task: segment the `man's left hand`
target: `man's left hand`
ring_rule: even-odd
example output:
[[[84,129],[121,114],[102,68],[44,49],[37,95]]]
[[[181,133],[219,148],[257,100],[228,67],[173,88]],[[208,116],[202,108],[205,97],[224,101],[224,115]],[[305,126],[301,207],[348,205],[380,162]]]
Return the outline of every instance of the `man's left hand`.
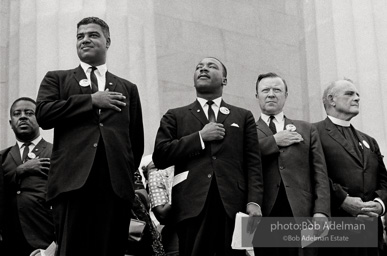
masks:
[[[364,202],[364,206],[365,205],[361,210],[358,217],[367,217],[365,216],[372,217],[379,217],[381,214],[383,210],[381,204],[378,202],[372,201],[371,201]]]
[[[261,219],[262,215],[261,208],[259,205],[253,204],[249,204],[248,203],[246,211],[248,215],[249,213],[249,218],[247,228],[247,232],[251,234],[255,231]]]
[[[325,231],[324,227],[327,227],[329,221],[327,216],[325,214],[319,213],[315,213],[313,216],[313,223],[315,223],[318,228],[319,226],[319,229],[314,229],[314,235],[318,237],[319,236]]]

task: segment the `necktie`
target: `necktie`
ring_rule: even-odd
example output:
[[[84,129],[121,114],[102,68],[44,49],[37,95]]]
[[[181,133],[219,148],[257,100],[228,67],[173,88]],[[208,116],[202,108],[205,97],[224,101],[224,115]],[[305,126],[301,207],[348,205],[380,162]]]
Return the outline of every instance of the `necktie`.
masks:
[[[208,107],[208,118],[209,122],[216,122],[215,114],[212,108],[212,104],[213,104],[215,103],[211,100],[209,101],[207,101]]]
[[[24,148],[22,156],[22,162],[24,163],[26,161],[29,151],[29,146],[33,143],[29,142],[27,142],[23,144]]]
[[[274,117],[275,118],[274,116],[270,116],[270,118],[269,127],[273,134],[276,134],[277,132],[276,127],[273,121]]]
[[[98,81],[94,71],[97,69],[94,65],[93,67],[92,65],[91,70],[90,76],[91,84],[92,93],[94,93],[98,91]]]

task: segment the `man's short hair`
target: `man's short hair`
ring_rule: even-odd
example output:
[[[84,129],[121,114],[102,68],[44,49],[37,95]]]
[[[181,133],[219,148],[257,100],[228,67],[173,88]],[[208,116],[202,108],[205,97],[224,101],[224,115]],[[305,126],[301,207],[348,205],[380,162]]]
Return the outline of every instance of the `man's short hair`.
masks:
[[[283,82],[285,86],[285,92],[288,92],[287,84],[285,80],[281,77],[275,73],[271,72],[268,73],[260,74],[258,77],[256,84],[256,92],[258,95],[258,85],[261,80],[265,78],[277,78],[277,77],[281,79]]]
[[[32,102],[36,107],[36,101],[31,98],[27,97],[21,97],[17,99],[12,103],[12,104],[10,108],[10,116],[12,116],[12,110],[15,104],[20,101],[27,101]]]
[[[97,24],[101,26],[103,34],[104,34],[105,38],[110,38],[110,36],[109,27],[107,23],[101,19],[97,17],[85,17],[87,18],[83,18],[77,25],[77,29],[82,25],[93,24]]]
[[[342,81],[340,80],[336,80],[331,82],[330,82],[328,86],[325,89],[323,93],[322,99],[324,107],[324,109],[327,109],[329,105],[328,96],[329,95],[333,95],[333,97],[336,93],[336,85],[337,81]],[[353,84],[354,83],[351,79],[347,78],[345,78],[341,79],[349,82]]]
[[[218,58],[212,57],[205,57],[207,58],[211,58],[217,60],[222,65],[223,71],[223,75],[226,79],[227,77],[227,70],[225,66]]]

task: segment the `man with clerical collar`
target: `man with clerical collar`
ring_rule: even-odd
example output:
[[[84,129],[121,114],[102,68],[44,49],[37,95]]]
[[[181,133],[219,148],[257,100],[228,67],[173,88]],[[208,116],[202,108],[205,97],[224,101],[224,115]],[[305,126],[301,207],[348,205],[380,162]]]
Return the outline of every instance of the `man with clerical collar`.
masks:
[[[4,229],[2,234],[4,243],[4,255],[8,255],[29,256],[31,252],[37,249],[43,249],[49,246],[55,239],[52,211],[46,201],[46,189],[48,173],[50,168],[50,160],[52,148],[52,144],[45,141],[40,134],[39,126],[36,119],[35,114],[36,104],[34,100],[25,96],[14,101],[10,110],[10,125],[15,134],[17,140],[15,145],[4,150],[0,151],[1,167],[2,171],[0,175],[4,175],[4,216]]]
[[[387,173],[379,147],[375,139],[366,134],[357,130],[349,123],[359,112],[359,108],[360,96],[358,91],[351,80],[344,79],[332,82],[324,91],[322,99],[327,115],[326,119],[315,124],[318,130],[321,139],[326,161],[331,187],[331,205],[332,217],[360,217],[367,218],[374,217],[379,218],[379,246],[382,245],[382,237],[380,216],[384,214],[387,201]],[[381,250],[377,248],[320,248],[321,255],[331,255],[332,251],[343,256],[346,255],[380,255]]]
[[[275,73],[260,74],[256,83],[256,94],[262,114],[256,124],[262,159],[262,165],[264,181],[264,191],[262,209],[263,217],[312,217],[318,223],[325,223],[330,213],[329,179],[328,179],[325,161],[321,144],[316,128],[309,123],[302,121],[289,119],[284,115],[283,110],[288,94],[288,87],[285,80]],[[310,248],[267,248],[256,246],[254,250],[256,255],[314,255],[316,249]],[[257,241],[267,239],[268,234],[264,234],[266,238],[258,237],[259,231],[254,239]],[[318,234],[323,231],[319,229]]]

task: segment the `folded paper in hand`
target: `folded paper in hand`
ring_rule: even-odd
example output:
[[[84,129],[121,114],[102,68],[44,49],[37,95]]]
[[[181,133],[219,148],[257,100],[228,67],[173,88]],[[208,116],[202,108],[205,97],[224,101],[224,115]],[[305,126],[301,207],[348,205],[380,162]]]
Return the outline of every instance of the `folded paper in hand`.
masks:
[[[232,239],[232,243],[231,245],[232,249],[239,250],[245,249],[246,250],[251,250],[253,249],[252,244],[252,242],[255,232],[251,234],[247,231],[247,226],[248,222],[247,219],[248,215],[244,213],[240,212],[236,213],[236,217],[233,235]],[[242,236],[244,240],[245,239],[248,239],[251,245],[251,247],[242,246],[247,242],[242,243]],[[246,218],[246,221],[242,221],[243,218]]]
[[[146,223],[143,221],[137,219],[133,219],[133,217],[130,221],[129,232],[128,236],[128,240],[131,241],[137,242],[141,240],[143,235],[144,230]]]

